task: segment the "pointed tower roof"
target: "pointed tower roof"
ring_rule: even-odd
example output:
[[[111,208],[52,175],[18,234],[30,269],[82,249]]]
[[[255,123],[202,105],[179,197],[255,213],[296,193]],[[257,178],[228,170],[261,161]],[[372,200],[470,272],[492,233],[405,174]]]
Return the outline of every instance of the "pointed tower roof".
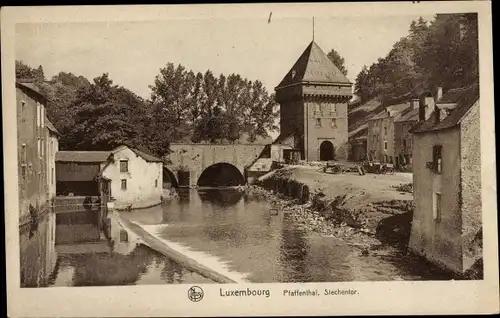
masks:
[[[312,41],[305,50],[277,87],[278,88],[298,83],[307,82],[332,83],[345,84],[352,84],[316,43]]]

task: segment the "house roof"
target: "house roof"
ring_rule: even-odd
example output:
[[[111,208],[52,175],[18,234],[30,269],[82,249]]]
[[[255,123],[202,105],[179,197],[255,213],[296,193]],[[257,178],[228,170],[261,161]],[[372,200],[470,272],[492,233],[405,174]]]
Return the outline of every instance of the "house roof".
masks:
[[[22,81],[18,80],[17,82],[16,80],[16,87],[24,88],[29,90],[35,93],[39,96],[45,99],[46,97],[36,85],[35,83],[26,81]]]
[[[403,102],[405,103],[401,103],[388,106],[383,110],[378,113],[369,120],[375,120],[379,119],[388,118],[389,116],[387,112],[388,111],[390,111],[394,113],[392,117],[394,117],[403,112],[411,106],[408,102]]]
[[[420,133],[445,129],[454,127],[460,123],[462,119],[469,111],[479,98],[479,86],[477,83],[465,88],[455,89],[447,92],[439,102],[438,104],[455,103],[458,105],[450,112],[450,114],[441,121],[437,122],[435,120],[434,112],[427,120],[418,123],[409,131],[412,133]]]
[[[312,41],[295,63],[276,88],[277,89],[281,87],[304,82],[334,83],[343,84],[352,84],[347,78],[328,57],[316,43]]]
[[[60,133],[58,131],[48,119],[49,118],[45,117],[46,124],[46,128],[47,127],[49,131],[51,131],[58,135],[60,135]]]
[[[419,109],[417,108],[409,108],[397,115],[396,116],[394,120],[396,122],[397,122],[418,121],[419,117]]]
[[[126,145],[122,145],[117,147],[110,152],[115,153],[119,151],[124,148],[128,148],[132,151],[137,155],[144,159],[145,161],[152,162],[162,162],[164,161],[154,156],[147,153],[141,151],[132,147],[130,147]]]
[[[139,156],[143,158],[145,160],[149,162],[163,162],[163,160],[152,155],[141,151],[134,148],[130,148],[131,150]]]
[[[59,151],[56,152],[55,161],[58,162],[73,162],[94,163],[99,163],[106,162],[111,154],[111,151]]]

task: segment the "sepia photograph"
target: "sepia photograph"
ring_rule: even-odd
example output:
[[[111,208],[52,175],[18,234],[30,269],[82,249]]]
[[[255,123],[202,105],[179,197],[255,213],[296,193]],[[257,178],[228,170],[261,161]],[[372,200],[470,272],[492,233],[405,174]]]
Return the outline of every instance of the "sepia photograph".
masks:
[[[494,167],[485,168],[485,156],[495,156],[485,149],[484,128],[492,124],[493,108],[492,78],[482,76],[482,49],[491,60],[491,47],[480,47],[480,15],[477,10],[440,11],[438,5],[422,12],[407,10],[386,15],[369,13],[361,15],[319,13],[288,15],[277,6],[259,6],[253,15],[237,17],[248,5],[235,6],[235,16],[205,12],[212,5],[199,6],[196,17],[94,20],[26,21],[12,23],[12,65],[8,79],[14,100],[4,106],[4,138],[9,128],[16,151],[3,153],[12,157],[11,172],[18,177],[4,181],[17,186],[10,199],[17,200],[7,222],[19,235],[8,237],[18,264],[8,275],[16,275],[19,289],[31,292],[61,288],[141,286],[151,288],[182,284],[182,300],[190,304],[236,298],[261,299],[276,297],[357,297],[360,288],[330,284],[364,282],[438,282],[442,284],[485,282],[486,262],[498,267],[498,247],[486,257],[482,226],[497,216],[496,205],[485,215],[485,191],[496,200],[496,187],[494,179],[485,186],[485,173],[494,178]],[[307,283],[330,283],[321,287],[308,287]],[[6,106],[17,117],[6,118]],[[277,291],[267,287],[277,283],[282,283]],[[487,108],[491,118],[483,118]]]

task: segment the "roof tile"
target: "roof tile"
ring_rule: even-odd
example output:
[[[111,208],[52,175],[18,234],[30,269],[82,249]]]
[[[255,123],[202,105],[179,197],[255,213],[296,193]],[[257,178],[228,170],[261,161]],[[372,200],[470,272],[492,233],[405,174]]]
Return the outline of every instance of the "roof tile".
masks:
[[[304,82],[338,83],[341,84],[352,84],[347,78],[328,57],[316,43],[312,41],[302,54],[277,87],[277,88],[293,84]]]

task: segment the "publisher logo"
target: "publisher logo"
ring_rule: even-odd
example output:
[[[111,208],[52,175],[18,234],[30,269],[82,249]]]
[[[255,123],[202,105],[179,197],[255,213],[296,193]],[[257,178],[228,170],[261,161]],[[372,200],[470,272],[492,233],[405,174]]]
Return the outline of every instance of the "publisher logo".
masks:
[[[191,301],[196,302],[202,301],[204,294],[203,290],[199,287],[198,286],[194,286],[188,289],[188,297]]]

